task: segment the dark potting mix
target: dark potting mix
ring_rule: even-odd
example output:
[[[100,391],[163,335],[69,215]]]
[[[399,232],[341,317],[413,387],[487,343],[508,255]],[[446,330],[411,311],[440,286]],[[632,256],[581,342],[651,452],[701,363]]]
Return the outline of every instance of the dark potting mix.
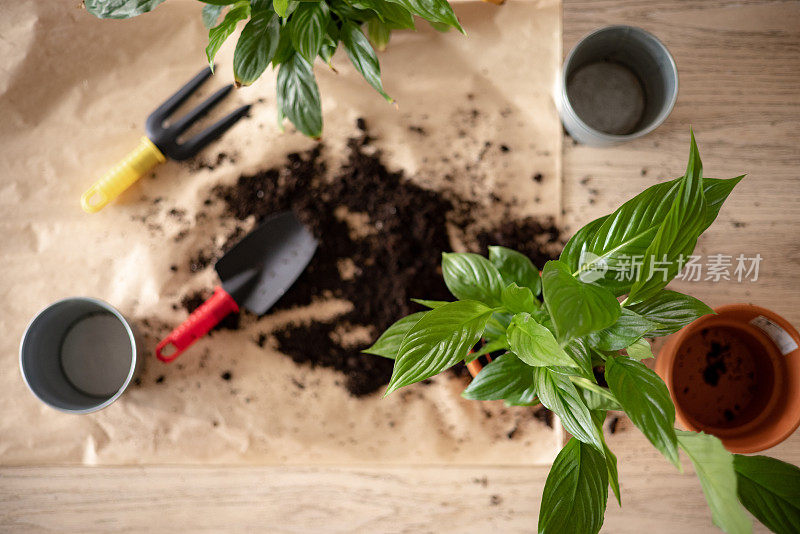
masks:
[[[775,383],[775,377],[769,357],[750,334],[735,328],[719,326],[702,330],[689,337],[677,355],[674,376],[675,383],[684,384],[683,388],[676,389],[675,394],[681,405],[692,411],[690,415],[704,425],[719,428],[725,428],[743,425],[761,413],[768,402]]]
[[[480,204],[449,192],[425,189],[384,165],[379,151],[375,150],[363,120],[357,121],[358,135],[349,140],[344,164],[330,170],[324,157],[325,147],[321,144],[306,152],[289,154],[282,166],[239,177],[233,184],[214,186],[204,204],[222,206],[222,218],[258,221],[278,211],[293,210],[319,241],[317,252],[302,275],[273,307],[272,312],[306,306],[320,298],[333,298],[352,302],[352,309],[327,321],[294,324],[259,334],[255,341],[262,346],[269,342],[297,363],[332,368],[345,375],[343,384],[354,397],[371,394],[389,382],[394,361],[362,353],[393,321],[423,308],[409,300],[413,298],[453,300],[442,279],[440,265],[442,252],[453,250],[447,224],[463,230],[464,246],[471,251],[485,254],[489,245],[501,245],[522,251],[538,266],[557,256],[561,246],[559,230],[551,220],[529,218],[507,221],[494,227],[483,227]],[[237,226],[221,248],[212,244],[187,259],[190,271],[203,270],[246,233]],[[198,307],[209,294],[199,293],[184,295],[181,304],[189,313]],[[339,332],[360,329],[369,334],[357,340],[343,340]],[[238,329],[239,317],[234,314],[217,327]],[[468,376],[463,365],[453,371]],[[545,410],[539,417],[549,420]]]

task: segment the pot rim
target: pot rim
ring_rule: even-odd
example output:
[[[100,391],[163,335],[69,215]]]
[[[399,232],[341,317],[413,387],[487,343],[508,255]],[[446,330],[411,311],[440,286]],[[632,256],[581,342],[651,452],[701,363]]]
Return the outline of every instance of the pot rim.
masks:
[[[800,344],[800,333],[780,315],[768,309],[748,303],[738,303],[719,306],[714,309],[716,315],[707,315],[691,323],[670,337],[659,353],[656,363],[656,371],[666,383],[676,409],[676,418],[681,425],[690,430],[712,432],[719,437],[731,452],[742,453],[759,452],[777,445],[793,434],[800,425],[800,405],[794,411],[794,415],[783,430],[769,439],[751,439],[749,444],[740,443],[737,436],[727,435],[725,430],[747,430],[756,428],[759,422],[763,423],[772,411],[776,409],[781,401],[781,393],[786,396],[791,381],[797,389],[800,378],[793,376],[788,367],[780,365],[780,358],[800,358],[800,347],[783,355],[772,338],[765,332],[751,324],[749,320],[727,316],[730,312],[745,312],[753,317],[762,316],[777,324],[786,331],[799,346]],[[784,388],[772,394],[765,407],[762,414],[741,426],[730,429],[721,429],[708,425],[701,425],[692,417],[687,415],[676,400],[673,393],[672,370],[678,348],[688,337],[699,329],[719,325],[738,326],[767,347],[772,365],[776,373],[783,373],[782,380],[775,383],[784,383]],[[788,398],[785,402],[788,406],[792,407],[792,399]]]

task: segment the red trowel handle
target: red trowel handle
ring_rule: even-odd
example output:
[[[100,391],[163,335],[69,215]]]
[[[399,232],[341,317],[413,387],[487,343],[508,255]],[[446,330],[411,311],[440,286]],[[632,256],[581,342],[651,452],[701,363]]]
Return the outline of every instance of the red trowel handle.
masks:
[[[198,339],[202,337],[228,315],[239,311],[239,307],[232,297],[221,287],[217,287],[214,294],[190,315],[180,326],[175,329],[163,340],[156,346],[156,357],[163,362],[170,362],[176,358]]]

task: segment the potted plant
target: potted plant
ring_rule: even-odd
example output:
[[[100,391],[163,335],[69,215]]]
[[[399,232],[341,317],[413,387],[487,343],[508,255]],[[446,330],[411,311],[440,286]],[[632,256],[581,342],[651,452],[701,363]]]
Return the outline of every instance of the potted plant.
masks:
[[[503,247],[490,247],[488,259],[476,254],[443,254],[442,267],[445,282],[457,301],[418,301],[430,309],[396,321],[366,352],[394,359],[393,373],[386,394],[431,377],[463,360],[470,361],[483,354],[503,351],[480,371],[461,395],[470,400],[504,400],[508,405],[542,404],[554,412],[572,436],[556,458],[545,483],[539,517],[539,533],[596,533],[602,527],[609,486],[621,503],[616,457],[606,444],[601,427],[608,410],[622,410],[664,456],[680,470],[679,449],[687,453],[699,477],[716,525],[728,532],[751,532],[752,526],[745,507],[774,532],[795,532],[800,524],[800,468],[768,457],[732,455],[714,435],[675,429],[675,409],[664,381],[641,361],[653,356],[646,336],[666,335],[713,311],[694,297],[664,289],[682,265],[680,258],[690,256],[700,234],[710,226],[730,192],[741,179],[705,179],[693,134],[688,165],[683,177],[648,188],[613,212],[584,226],[569,240],[558,260],[546,262],[540,273],[526,256]],[[642,266],[626,278],[631,257],[642,256]],[[602,365],[607,388],[599,385],[592,370]],[[481,338],[486,342],[480,350],[469,353]]]
[[[675,404],[677,419],[684,428],[709,433],[719,437],[727,449],[733,452],[748,453],[758,452],[778,444],[794,432],[800,424],[800,335],[792,325],[771,310],[748,304],[733,304],[717,308],[714,315],[703,316],[670,337],[658,356],[655,369],[668,386]]]
[[[241,21],[246,21],[236,45],[233,62],[234,78],[237,86],[250,84],[259,78],[270,64],[277,72],[277,96],[279,121],[288,118],[303,134],[318,139],[323,131],[320,95],[313,71],[314,62],[318,56],[333,69],[332,58],[340,42],[354,67],[374,89],[389,102],[394,102],[383,89],[378,58],[372,46],[382,51],[389,42],[392,29],[415,29],[415,14],[443,32],[452,27],[464,32],[447,0],[321,0],[311,1],[289,0],[203,0],[202,20],[210,32],[206,55],[211,67],[218,51]],[[151,11],[165,0],[83,0],[87,11],[100,18],[126,19]]]

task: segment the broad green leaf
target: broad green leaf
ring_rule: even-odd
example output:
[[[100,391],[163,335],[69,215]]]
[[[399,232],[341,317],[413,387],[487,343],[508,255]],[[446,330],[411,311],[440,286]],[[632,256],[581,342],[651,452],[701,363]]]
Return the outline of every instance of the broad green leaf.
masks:
[[[538,269],[533,264],[527,256],[511,249],[499,246],[489,246],[489,258],[492,264],[496,266],[501,275],[506,286],[513,283],[523,287],[528,287],[536,297],[541,291],[541,281]]]
[[[706,202],[706,211],[704,224],[701,232],[704,232],[715,220],[723,204],[733,189],[746,175],[741,175],[734,178],[726,179],[703,178],[703,185]]]
[[[351,0],[349,4],[356,8],[373,11],[377,16],[378,20],[383,21],[388,29],[414,29],[414,21],[413,16],[406,8],[399,4],[386,0]]]
[[[495,352],[508,349],[508,342],[504,334],[502,337],[488,342],[477,351],[471,353],[465,358],[465,362],[468,363],[482,356]]]
[[[504,285],[500,274],[496,267],[488,260],[480,255],[469,253],[442,253],[442,270],[445,283],[452,294],[457,298],[463,300],[477,300],[491,306],[497,306],[501,301],[501,295]]]
[[[621,500],[621,493],[619,479],[619,475],[617,463],[617,458],[609,448],[604,440],[603,444],[604,446],[604,456],[606,461],[609,483],[620,506],[622,505]]]
[[[590,379],[594,379],[591,353],[583,338],[574,338],[567,343],[564,347],[564,350],[579,367],[583,376]],[[575,374],[573,369],[571,374]]]
[[[568,243],[561,255],[568,263],[576,276],[585,277],[584,273],[592,275],[598,274],[607,269],[601,283],[616,295],[627,293],[634,283],[635,263],[641,264],[647,248],[653,240],[673,203],[679,184],[676,180],[662,184],[658,184],[647,189],[625,203],[610,215],[594,221],[579,231]]]
[[[693,251],[698,238],[705,228],[706,206],[702,176],[702,164],[693,133],[692,134],[689,160],[685,176],[679,183],[677,195],[654,237],[645,251],[641,269],[627,296],[627,301],[633,303],[645,300],[659,292],[678,272],[680,258],[690,255]],[[656,272],[659,266],[666,269],[666,273]],[[667,266],[658,264],[667,260]]]
[[[329,66],[335,73],[335,70],[332,64],[332,60],[338,46],[339,38],[338,40],[339,32],[338,27],[330,16],[328,25],[319,54],[320,56]]]
[[[680,468],[674,424],[675,420],[675,409],[666,386],[660,377],[653,371],[640,362],[624,356],[608,358],[606,362],[605,377],[611,391],[632,421],[644,434],[676,467]]]
[[[531,366],[562,366],[573,367],[577,366],[576,362],[572,359],[558,343],[551,332],[545,327],[534,320],[529,313],[519,313],[514,316],[507,330],[506,334],[510,348],[522,361]]]
[[[597,410],[592,410],[592,414],[593,420],[603,438],[604,456],[607,469],[609,483],[620,506],[621,506],[621,494],[617,461],[616,457],[607,445],[603,432],[603,426],[607,413],[606,409],[601,409]]]
[[[501,303],[506,309],[513,313],[520,313],[525,312],[532,313],[542,308],[539,302],[534,296],[530,288],[526,287],[521,287],[512,282],[501,292]]]
[[[659,327],[659,324],[641,316],[637,313],[626,308],[623,308],[619,319],[612,325],[602,330],[588,334],[587,339],[590,346],[602,351],[613,351],[620,350],[629,346],[649,332]]]
[[[134,17],[152,10],[165,0],[84,0],[85,7],[88,12],[98,18],[113,19],[124,19]]]
[[[393,102],[393,99],[384,91],[380,75],[380,68],[378,59],[373,49],[368,40],[357,25],[348,21],[342,25],[341,30],[340,37],[349,58],[356,69],[373,88],[377,91],[389,102]]]
[[[380,336],[372,346],[361,351],[364,353],[395,359],[398,353],[402,341],[407,333],[427,312],[417,312],[402,318],[388,327],[386,331]]]
[[[429,378],[454,365],[466,357],[468,352],[480,338],[492,311],[480,302],[465,300],[451,303],[427,312],[407,333],[402,342],[396,359],[392,376],[385,395],[387,395],[401,387]]]
[[[603,451],[602,438],[593,422],[590,411],[584,402],[580,394],[568,377],[554,372],[545,367],[534,367],[534,388],[542,404],[559,416],[564,427],[576,438],[595,447],[599,451]]]
[[[389,1],[400,5],[410,12],[423,18],[428,21],[443,23],[458,29],[461,33],[465,33],[450,5],[447,0],[389,0]]]
[[[593,221],[582,228],[569,240],[560,257],[577,276],[582,272],[601,271],[603,267],[609,269],[602,279],[602,285],[618,296],[627,293],[633,285],[633,277],[622,274],[631,272],[637,256],[641,260],[676,198],[683,177],[652,186],[624,204],[613,213]],[[706,209],[700,229],[701,234],[713,222],[727,197],[743,176],[725,180],[708,178],[701,179],[706,200]]]
[[[674,291],[663,289],[645,301],[631,305],[629,309],[652,321],[661,324],[658,328],[649,332],[649,336],[664,336],[675,332],[702,316],[715,313],[711,308],[696,298]]]
[[[577,274],[586,257],[595,232],[600,228],[611,215],[607,215],[592,221],[581,228],[572,236],[562,250],[559,260],[566,264],[570,271]]]
[[[289,0],[273,0],[273,7],[275,12],[281,17],[286,18],[288,10]]]
[[[621,406],[612,392],[605,388],[586,378],[573,376],[570,379],[577,387],[585,403],[590,410],[622,410]]]
[[[437,308],[450,303],[451,302],[445,301],[430,300],[420,299],[416,299],[412,298],[411,301],[431,309]]]
[[[543,534],[562,534],[566,533],[593,534],[599,532],[602,526],[608,497],[608,472],[603,453],[575,439],[570,439],[557,456],[547,477],[543,492],[538,522],[538,533]]]
[[[473,400],[499,400],[512,396],[516,397],[526,396],[535,397],[533,369],[524,363],[512,353],[506,353],[495,359],[483,368],[462,393],[462,397]]]
[[[274,57],[280,38],[280,19],[270,10],[260,10],[252,11],[251,18],[243,29],[235,49],[233,63],[235,81],[237,85],[250,85],[261,76]]]
[[[428,24],[435,30],[442,33],[446,33],[450,31],[452,27],[446,24],[435,22],[430,22],[429,20]]]
[[[639,339],[631,345],[626,348],[628,356],[633,359],[639,361],[653,357],[653,355],[650,343],[645,339]]]
[[[308,63],[313,64],[322,47],[330,17],[326,2],[302,2],[295,11],[289,22],[291,39],[294,48]]]
[[[762,523],[772,531],[778,534],[792,534],[797,532],[800,525],[800,468],[782,461],[764,456],[747,456],[735,454],[733,462],[737,477],[739,498],[742,504]]]
[[[487,323],[485,331],[485,337],[489,339],[497,339],[506,337],[507,328],[510,325],[513,314],[502,312],[495,312]]]
[[[726,450],[718,438],[702,433],[682,431],[676,431],[679,445],[687,454],[692,462],[712,514],[712,519],[716,525],[729,534],[744,534],[752,532],[752,523],[738,499],[737,492],[737,481],[733,455]]]
[[[209,64],[213,70],[213,61],[221,46],[234,31],[238,22],[242,20],[247,19],[250,15],[250,4],[247,2],[237,2],[226,14],[221,23],[209,30],[209,42],[206,48],[206,53]]]
[[[503,399],[505,406],[537,406],[541,404],[533,388],[531,388],[518,393],[509,395],[507,398]]]
[[[277,78],[277,103],[280,110],[297,128],[300,132],[310,137],[317,139],[321,136],[322,128],[322,117],[320,95],[311,65],[298,54],[294,54],[280,66]]]
[[[287,5],[285,18],[289,18],[296,10],[302,2],[313,1],[320,1],[318,0],[289,0]]]
[[[559,340],[564,341],[574,337],[580,337],[594,331],[601,330],[615,323],[621,314],[620,306],[614,295],[601,287],[584,283],[573,277],[566,265],[559,261],[548,261],[543,270],[542,280],[544,301],[551,317]]]
[[[291,40],[291,27],[285,24],[280,26],[280,39],[272,61],[273,68],[276,68],[290,59],[294,53],[294,49]]]
[[[362,9],[354,7],[349,1],[341,0],[334,0],[328,2],[331,12],[335,14],[339,20],[344,21],[348,20],[353,21],[364,21],[374,16],[374,12],[368,9]]]
[[[223,5],[204,4],[202,8],[202,20],[204,25],[206,29],[210,29],[217,25],[218,19],[224,7]]]
[[[367,26],[367,34],[370,42],[377,51],[381,52],[385,50],[390,40],[391,34],[391,29],[388,25],[377,18],[373,18],[368,21]]]

